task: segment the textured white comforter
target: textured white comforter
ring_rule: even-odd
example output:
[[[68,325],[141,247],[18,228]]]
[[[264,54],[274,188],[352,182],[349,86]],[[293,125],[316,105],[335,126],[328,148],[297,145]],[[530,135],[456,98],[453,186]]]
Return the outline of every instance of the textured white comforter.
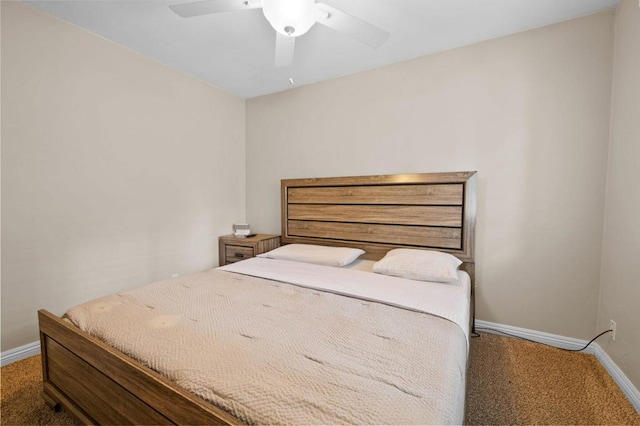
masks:
[[[281,272],[270,270],[273,259],[251,259],[228,267],[164,281],[89,302],[69,310],[66,315],[77,326],[154,369],[183,387],[223,408],[244,422],[256,424],[382,424],[459,424],[463,423],[467,345],[465,315],[455,314],[451,320],[416,311],[430,304],[423,300],[430,298],[421,283],[393,278],[398,288],[388,288],[392,305],[400,305],[413,298],[414,303],[406,309],[374,301],[378,296],[366,293],[358,298],[335,293],[359,294],[368,281],[373,293],[384,293],[381,282],[372,274],[329,267],[293,265],[295,282],[301,269],[307,269],[310,288],[285,283]],[[463,282],[452,285],[437,283],[434,298],[453,305],[454,291],[442,290],[446,286],[465,288]],[[272,274],[275,281],[227,271],[247,267],[250,274]],[[330,282],[328,291],[319,290],[320,281]],[[450,314],[436,312],[445,318]]]

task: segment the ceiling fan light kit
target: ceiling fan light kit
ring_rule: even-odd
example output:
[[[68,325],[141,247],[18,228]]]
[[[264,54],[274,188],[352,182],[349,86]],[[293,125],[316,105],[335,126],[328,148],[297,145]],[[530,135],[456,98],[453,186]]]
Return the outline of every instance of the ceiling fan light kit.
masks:
[[[276,31],[275,56],[275,67],[285,67],[291,65],[293,61],[295,38],[306,33],[315,23],[319,23],[338,32],[346,35],[373,48],[377,48],[385,42],[390,34],[384,30],[324,3],[317,3],[313,0],[202,0],[197,2],[178,4],[169,6],[171,10],[181,17],[189,17],[240,10],[262,8],[264,16]]]
[[[296,37],[304,34],[317,22],[315,14],[316,8],[314,0],[263,0],[263,11],[264,15],[274,29],[281,34]]]

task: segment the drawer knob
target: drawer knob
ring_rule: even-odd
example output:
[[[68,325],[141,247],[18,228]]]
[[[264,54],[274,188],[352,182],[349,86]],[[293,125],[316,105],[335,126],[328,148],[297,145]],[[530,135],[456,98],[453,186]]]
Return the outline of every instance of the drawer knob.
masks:
[[[244,254],[242,253],[236,252],[235,255],[235,257],[239,257],[240,258],[244,257]]]

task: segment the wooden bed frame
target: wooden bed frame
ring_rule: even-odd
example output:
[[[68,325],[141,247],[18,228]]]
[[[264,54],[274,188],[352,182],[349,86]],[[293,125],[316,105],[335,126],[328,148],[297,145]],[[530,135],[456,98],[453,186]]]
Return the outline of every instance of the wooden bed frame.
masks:
[[[471,328],[473,328],[474,305],[473,301],[474,261],[475,206],[477,178],[476,172],[415,174],[335,178],[293,179],[282,180],[282,244],[305,243],[338,246],[360,247],[366,251],[364,258],[378,260],[390,249],[401,247],[438,250],[452,253],[464,262],[461,268],[468,272],[472,279]],[[62,407],[84,424],[240,424],[236,418],[205,400],[183,389],[157,373],[64,320],[41,309],[38,313],[41,343],[44,398],[48,405],[56,410]]]

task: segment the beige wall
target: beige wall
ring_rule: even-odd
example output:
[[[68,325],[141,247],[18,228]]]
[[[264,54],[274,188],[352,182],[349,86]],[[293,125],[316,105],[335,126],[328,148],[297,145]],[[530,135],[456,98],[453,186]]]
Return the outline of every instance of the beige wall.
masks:
[[[606,216],[603,249],[602,274],[598,320],[598,330],[607,330],[611,319],[617,322],[616,341],[609,340],[604,347],[607,352],[637,388],[640,388],[640,284],[636,267],[640,256],[640,190],[637,185],[640,180],[640,8],[636,0],[622,0],[616,12],[614,76],[613,81],[611,135],[606,200]]]
[[[230,231],[231,222],[244,218],[244,156],[245,101],[21,3],[2,1],[2,351],[38,340],[35,311],[45,307],[58,315],[79,302],[158,279],[208,268],[217,264],[217,236]]]
[[[478,224],[477,232],[478,318],[583,339],[591,338],[596,330],[610,106],[613,40],[613,12],[606,12],[345,77],[247,101],[247,212],[252,228],[264,232],[280,232],[279,179],[300,177],[473,170],[479,171]]]
[[[638,255],[640,198],[633,185],[638,175],[640,104],[637,76],[640,72],[640,11],[633,0],[622,0],[616,15],[615,61],[613,57],[613,14],[599,14],[249,101],[245,102],[103,39],[16,2],[2,2],[2,351],[37,340],[35,312],[41,306],[60,314],[68,307],[91,298],[179,273],[203,269],[217,264],[217,236],[229,232],[229,223],[243,218],[245,207],[245,128],[246,132],[246,208],[252,228],[264,232],[280,232],[279,179],[293,177],[466,170],[480,171],[478,239],[478,318],[585,339],[608,327],[609,318],[618,321],[618,340],[605,342],[605,348],[636,386],[640,386],[640,337],[636,309],[640,304],[640,291],[631,268]],[[607,161],[612,65],[615,64],[608,178]],[[605,180],[608,201],[604,219]]]

